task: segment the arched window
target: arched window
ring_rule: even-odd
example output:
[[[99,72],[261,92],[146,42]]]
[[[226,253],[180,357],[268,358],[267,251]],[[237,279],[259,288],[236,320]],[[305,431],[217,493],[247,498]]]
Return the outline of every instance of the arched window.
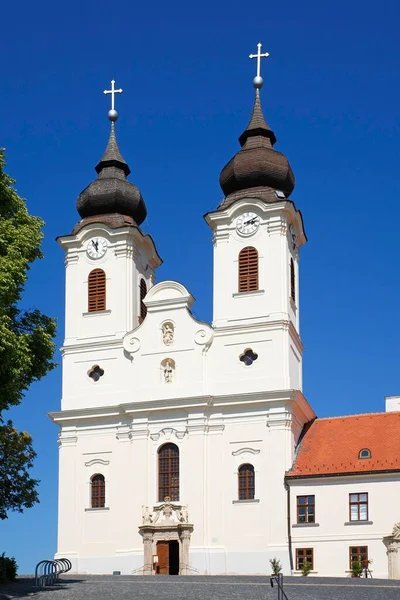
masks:
[[[106,277],[105,272],[101,269],[98,268],[93,270],[89,273],[88,280],[88,312],[92,312],[101,311],[106,309]]]
[[[253,291],[258,290],[258,251],[253,247],[244,247],[239,254],[239,275],[238,288],[239,292]]]
[[[105,506],[105,477],[101,474],[94,474],[91,479],[91,508],[101,508]]]
[[[296,286],[295,267],[294,262],[292,258],[291,257],[290,264],[290,280],[291,294],[291,298],[295,304],[296,301]]]
[[[143,301],[147,293],[147,286],[145,280],[142,278],[140,281],[140,312],[139,321],[141,324],[144,320],[147,314],[147,308],[145,305]]]
[[[173,501],[179,501],[179,449],[175,444],[167,443],[162,446],[158,451],[158,456],[159,494],[158,492],[159,501],[164,501],[164,498],[168,496]]]
[[[249,464],[244,464],[239,468],[238,475],[238,494],[239,500],[251,500],[255,498],[255,476],[254,469],[253,465]]]

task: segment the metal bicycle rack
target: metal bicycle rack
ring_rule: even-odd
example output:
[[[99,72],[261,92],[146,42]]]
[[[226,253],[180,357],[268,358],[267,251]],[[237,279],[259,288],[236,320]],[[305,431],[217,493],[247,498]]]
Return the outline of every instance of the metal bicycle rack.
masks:
[[[70,560],[66,558],[62,558],[60,559],[40,561],[36,566],[35,571],[35,584],[37,589],[41,589],[44,587],[55,584],[58,580],[60,575],[66,573],[72,568],[72,564]]]
[[[274,587],[274,582],[277,586],[278,590],[278,600],[288,600],[288,598],[286,594],[283,589],[283,576],[280,572],[279,574],[271,576],[270,579],[270,583],[271,587]]]

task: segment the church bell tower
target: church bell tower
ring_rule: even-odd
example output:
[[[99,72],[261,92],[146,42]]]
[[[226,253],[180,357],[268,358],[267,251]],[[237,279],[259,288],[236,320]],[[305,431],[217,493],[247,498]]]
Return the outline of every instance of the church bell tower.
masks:
[[[81,219],[70,234],[58,238],[58,242],[66,252],[66,288],[65,339],[63,349],[63,393],[62,408],[73,408],[97,404],[108,401],[106,390],[112,389],[114,395],[118,393],[119,384],[118,371],[111,356],[122,346],[122,339],[126,332],[135,328],[145,319],[147,310],[143,300],[154,281],[154,270],[162,263],[152,239],[141,230],[140,226],[147,216],[147,210],[139,188],[128,180],[130,170],[119,149],[116,137],[115,126],[118,116],[114,106],[114,96],[123,90],[116,90],[112,80],[111,89],[104,92],[111,95],[111,109],[108,114],[111,125],[110,135],[105,152],[96,167],[97,178],[82,191],[77,200],[77,209]]]
[[[249,57],[257,59],[257,74],[253,81],[255,99],[249,123],[239,138],[241,148],[222,170],[220,176],[220,184],[225,197],[216,211],[207,214],[205,218],[213,233],[214,257],[213,324],[216,336],[233,336],[238,342],[243,339],[244,348],[251,332],[256,332],[270,342],[270,356],[266,369],[272,370],[270,380],[275,389],[301,389],[302,383],[301,366],[302,346],[299,335],[299,268],[300,248],[306,241],[301,213],[289,198],[295,186],[295,179],[288,160],[284,154],[275,150],[276,136],[265,120],[261,104],[260,92],[263,82],[260,72],[261,58],[267,57],[268,53],[261,54],[261,44],[258,44],[258,53]]]

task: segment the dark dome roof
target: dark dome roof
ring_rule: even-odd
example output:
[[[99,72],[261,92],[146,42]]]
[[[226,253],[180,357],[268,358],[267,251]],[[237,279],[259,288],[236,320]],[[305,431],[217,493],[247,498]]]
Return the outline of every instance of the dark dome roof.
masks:
[[[145,219],[148,212],[138,187],[128,181],[127,177],[130,173],[129,167],[121,155],[118,146],[115,134],[115,126],[112,122],[110,135],[107,147],[103,156],[95,168],[99,177],[83,190],[77,200],[77,210],[82,218],[102,215],[115,214],[115,213],[131,217],[139,226]]]
[[[266,123],[261,106],[259,90],[257,88],[255,101],[250,121],[246,129],[239,138],[242,148],[229,162],[222,170],[220,176],[220,185],[227,199],[223,202],[224,208],[231,203],[226,201],[232,196],[232,202],[238,199],[242,191],[244,196],[249,196],[249,190],[257,187],[257,196],[265,187],[266,198],[271,196],[271,190],[282,190],[288,197],[295,187],[295,179],[288,161],[285,155],[273,149],[276,139],[275,134]]]

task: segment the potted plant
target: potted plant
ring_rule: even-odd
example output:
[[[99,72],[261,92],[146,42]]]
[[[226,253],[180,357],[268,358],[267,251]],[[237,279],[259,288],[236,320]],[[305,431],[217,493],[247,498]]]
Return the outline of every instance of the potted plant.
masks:
[[[363,567],[360,561],[356,560],[354,560],[351,565],[351,576],[355,578],[359,578],[361,575],[363,571]]]
[[[306,560],[305,559],[301,568],[301,572],[303,576],[308,576],[312,569],[312,564],[308,561]]]
[[[272,575],[279,575],[282,571],[282,565],[279,559],[274,558],[269,560],[270,563],[272,571]]]

